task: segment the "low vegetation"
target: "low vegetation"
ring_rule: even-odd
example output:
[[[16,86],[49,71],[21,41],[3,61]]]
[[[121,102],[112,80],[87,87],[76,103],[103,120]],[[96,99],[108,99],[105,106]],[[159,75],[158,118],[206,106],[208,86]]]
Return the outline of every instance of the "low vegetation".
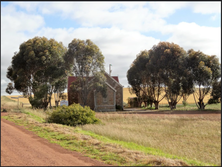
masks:
[[[70,126],[52,123],[47,123],[47,118],[48,116],[45,111],[40,109],[34,110],[26,107],[15,110],[9,110],[8,115],[2,117],[25,127],[30,130],[34,131],[38,135],[46,139],[53,143],[56,143],[67,149],[78,151],[89,157],[100,160],[108,164],[117,165],[133,165],[154,166],[158,165],[163,166],[185,166],[189,165],[202,166],[221,165],[220,149],[221,147],[221,129],[220,118],[197,117],[193,118],[189,117],[178,117],[174,116],[161,118],[162,117],[144,117],[127,114],[116,114],[124,112],[108,113],[96,113],[96,117],[101,120],[102,123],[98,124],[84,125],[74,127]],[[5,96],[1,101],[4,106],[10,108],[12,103],[16,109],[16,102],[9,101]],[[46,112],[52,113],[53,109]]]
[[[193,159],[204,162],[213,163],[220,165],[221,161],[220,155],[221,155],[220,149],[221,147],[221,118],[214,119],[216,118],[194,117],[196,118],[190,117],[181,116],[159,117],[158,116],[152,117],[147,117],[137,115],[115,114],[97,114],[97,117],[106,123],[103,125],[90,125],[82,126],[82,129],[104,136],[120,141],[130,142],[138,144],[146,147],[153,148],[163,151],[165,153],[182,157],[190,159]],[[169,157],[166,154],[165,157]]]
[[[75,102],[74,104],[73,104],[69,106],[62,105],[64,106],[60,106],[56,109],[52,111],[54,112],[49,113],[49,117],[47,118],[47,122],[50,123],[54,123],[66,125],[73,126],[79,125],[92,124],[98,123],[101,121],[95,117],[95,111],[91,110],[90,107],[87,106],[83,107],[79,104],[75,104]]]
[[[182,105],[184,104],[179,104],[178,103],[177,108],[176,110],[191,111],[199,111],[201,110],[196,107],[196,104],[190,104]],[[167,111],[171,110],[169,106],[170,105],[164,104],[162,105],[160,105],[158,110],[157,110],[153,107],[148,106],[146,107],[142,107],[142,109],[148,110],[152,110],[157,112],[160,111]],[[206,105],[205,110],[206,108],[206,112],[210,110],[213,111],[220,111],[221,109],[221,103],[217,103],[215,104],[210,104]]]

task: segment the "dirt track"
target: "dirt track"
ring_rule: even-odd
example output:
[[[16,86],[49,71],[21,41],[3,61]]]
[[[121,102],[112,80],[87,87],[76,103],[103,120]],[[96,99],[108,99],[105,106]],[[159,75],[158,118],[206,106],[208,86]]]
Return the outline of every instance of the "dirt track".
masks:
[[[1,120],[1,166],[108,166],[101,162],[92,159],[88,157],[85,157],[79,153],[72,151],[67,150],[63,148],[58,145],[50,143],[46,140],[37,136],[33,133],[20,126],[16,125],[12,122],[2,119]]]

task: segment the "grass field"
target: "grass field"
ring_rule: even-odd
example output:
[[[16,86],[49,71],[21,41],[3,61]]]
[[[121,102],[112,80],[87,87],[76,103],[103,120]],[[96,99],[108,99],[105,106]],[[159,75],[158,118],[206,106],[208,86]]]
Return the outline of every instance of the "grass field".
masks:
[[[129,89],[127,88],[123,88],[123,100],[126,104],[128,101],[128,97],[136,97],[136,95],[134,94],[130,94]],[[190,95],[187,100],[188,104],[194,104],[195,102],[193,96],[194,95]],[[25,103],[29,103],[29,100],[26,98],[21,98],[20,97],[19,102]],[[6,96],[8,97],[15,101],[18,101],[18,99],[13,99],[13,97],[17,97],[21,95],[12,95],[10,96]],[[208,101],[210,98],[210,94],[208,94],[204,99],[204,103],[208,102]],[[165,99],[163,99],[160,103],[160,105],[167,104],[168,104],[167,100]],[[54,106],[55,106],[54,96],[53,94],[51,102],[53,107]],[[182,99],[181,99],[178,104],[182,104]],[[63,93],[66,95],[67,95],[67,93]]]
[[[97,118],[101,119],[106,125],[86,125],[82,127],[85,130],[91,131],[97,134],[111,138],[117,140],[136,143],[136,144],[161,150],[166,153],[197,160],[208,163],[214,163],[221,166],[221,119],[219,118],[216,120],[210,120],[210,118],[202,117],[191,118],[189,117],[182,117],[176,116],[160,118],[161,117],[151,117],[130,115],[108,114],[101,114],[97,114]]]
[[[103,161],[110,164],[115,165],[158,165],[162,166],[167,165],[192,165],[197,166],[216,165],[221,166],[221,118],[219,117],[215,118],[199,116],[193,117],[179,116],[153,117],[146,117],[137,115],[112,113],[96,113],[96,117],[102,121],[102,124],[94,125],[87,125],[76,127],[71,127],[53,124],[44,123],[44,121],[47,116],[43,110],[33,110],[29,108],[20,108],[20,111],[26,116],[12,114],[15,112],[18,114],[17,103],[4,96],[1,99],[1,108],[6,108],[10,111],[11,115],[7,118],[19,123],[24,126],[30,126],[29,128],[34,131],[40,136],[60,145],[68,149],[74,150],[85,153],[86,155]],[[209,105],[209,109],[214,108],[212,109],[221,110],[221,104]],[[181,160],[176,163],[175,159]],[[193,108],[191,104],[188,108]],[[35,121],[31,121],[32,117]],[[70,135],[74,135],[74,137],[68,136]]]

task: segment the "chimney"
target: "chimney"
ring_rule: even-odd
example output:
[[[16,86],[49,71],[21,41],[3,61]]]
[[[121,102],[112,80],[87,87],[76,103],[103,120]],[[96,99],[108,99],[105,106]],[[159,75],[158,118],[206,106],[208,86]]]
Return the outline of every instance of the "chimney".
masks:
[[[111,66],[113,65],[109,64],[109,74],[111,77],[111,71],[112,73]]]

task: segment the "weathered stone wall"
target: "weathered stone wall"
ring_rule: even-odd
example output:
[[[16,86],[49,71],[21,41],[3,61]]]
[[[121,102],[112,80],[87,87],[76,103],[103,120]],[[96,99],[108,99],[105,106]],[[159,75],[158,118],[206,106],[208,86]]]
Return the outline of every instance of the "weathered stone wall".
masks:
[[[88,94],[87,101],[87,106],[91,107],[89,108],[93,110],[94,110],[94,98],[93,91],[92,91]],[[78,100],[81,105],[83,104],[79,96]]]
[[[107,83],[116,90],[116,92],[111,88],[107,85],[107,95],[108,95],[106,100],[103,98],[101,93],[97,92],[95,98],[94,95],[94,91],[90,92],[87,98],[87,104],[93,111],[95,108],[94,97],[96,100],[96,107],[98,112],[98,110],[103,111],[115,111],[116,109],[116,105],[119,105],[123,107],[123,89],[121,85],[107,74],[105,74],[105,75],[107,79]],[[82,106],[82,103],[80,97],[77,97],[78,95],[76,97],[72,97],[72,96],[69,91],[69,105],[75,101],[81,104]],[[114,101],[114,98],[116,98],[116,101]]]
[[[107,73],[106,75],[107,81],[116,91],[116,105],[119,105],[123,107],[123,90],[122,86],[121,86],[115,81],[111,78],[107,76]]]
[[[115,94],[114,90],[112,90],[108,85],[107,87],[107,97],[105,98],[103,98],[102,94],[99,92],[96,93],[96,105],[114,105],[114,94]]]

